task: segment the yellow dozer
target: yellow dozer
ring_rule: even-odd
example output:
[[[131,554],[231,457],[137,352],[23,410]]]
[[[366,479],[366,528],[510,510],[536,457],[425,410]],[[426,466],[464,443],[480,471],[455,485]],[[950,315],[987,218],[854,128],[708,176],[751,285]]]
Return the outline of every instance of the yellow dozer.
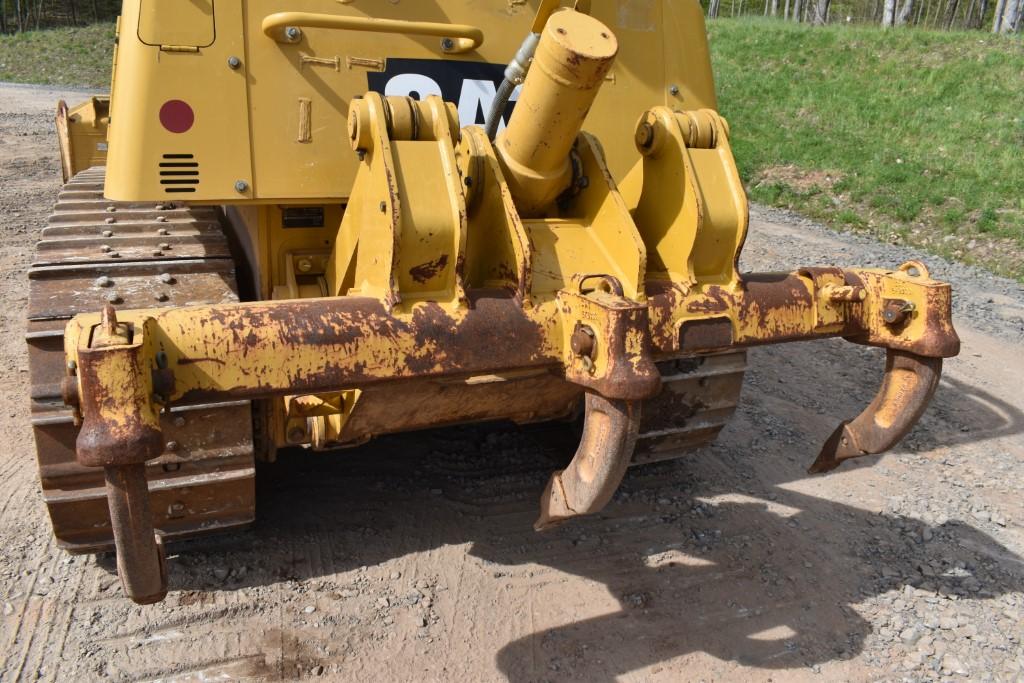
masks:
[[[57,110],[67,183],[40,241],[31,277],[28,333],[32,378],[32,409],[43,492],[59,543],[73,553],[115,549],[127,596],[139,603],[159,602],[167,592],[162,541],[246,525],[254,519],[254,463],[295,447],[335,451],[386,433],[486,420],[545,421],[580,416],[583,434],[575,458],[540,491],[539,531],[606,505],[630,464],[678,456],[713,439],[736,408],[748,346],[832,337],[888,349],[885,377],[876,398],[860,415],[838,426],[810,469],[824,473],[844,460],[890,449],[915,423],[937,386],[943,358],[958,354],[948,287],[915,261],[891,270],[806,267],[787,273],[741,274],[736,268],[748,225],[748,204],[730,147],[730,128],[717,111],[702,11],[695,0],[596,0],[565,6],[550,0],[333,0],[218,2],[211,0],[125,0],[119,23],[111,97]]]

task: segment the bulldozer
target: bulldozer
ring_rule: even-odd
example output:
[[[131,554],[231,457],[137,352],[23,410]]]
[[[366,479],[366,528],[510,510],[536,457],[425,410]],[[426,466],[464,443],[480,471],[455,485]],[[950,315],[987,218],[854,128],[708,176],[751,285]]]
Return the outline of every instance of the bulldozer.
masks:
[[[845,460],[889,450],[914,426],[938,386],[943,359],[957,355],[960,344],[951,320],[951,289],[916,261],[886,269],[809,266],[782,273],[740,273],[738,262],[748,228],[748,202],[730,145],[731,128],[718,110],[703,15],[695,0],[306,0],[283,7],[273,0],[125,0],[118,22],[111,95],[56,110],[64,183],[31,267],[27,337],[32,381],[31,409],[43,495],[60,547],[74,553],[114,551],[126,596],[140,604],[158,603],[167,593],[164,541],[236,529],[255,520],[254,467],[303,448],[335,453],[389,433],[484,421],[580,421],[576,455],[539,493],[539,532],[604,509],[630,466],[678,457],[713,441],[737,407],[750,346],[837,337],[886,350],[885,376],[873,402],[830,435],[809,471],[828,472]]]

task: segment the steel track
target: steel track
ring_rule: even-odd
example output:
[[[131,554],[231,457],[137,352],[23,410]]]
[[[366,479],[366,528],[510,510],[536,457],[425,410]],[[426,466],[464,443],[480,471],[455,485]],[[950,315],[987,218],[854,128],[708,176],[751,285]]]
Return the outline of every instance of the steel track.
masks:
[[[79,313],[99,311],[107,302],[124,309],[184,306],[238,301],[235,268],[216,207],[188,207],[178,203],[121,203],[103,199],[104,168],[93,168],[75,175],[64,187],[42,233],[29,274],[29,305],[27,335],[31,381],[31,414],[43,493],[59,544],[71,552],[93,552],[113,548],[102,470],[82,467],[75,462],[74,446],[77,432],[71,411],[62,403],[60,383],[64,375],[63,334],[67,320]],[[247,525],[254,520],[254,463],[251,407],[248,401],[229,404],[179,406],[161,420],[167,448],[162,456],[146,466],[156,526],[167,538],[185,537]]]

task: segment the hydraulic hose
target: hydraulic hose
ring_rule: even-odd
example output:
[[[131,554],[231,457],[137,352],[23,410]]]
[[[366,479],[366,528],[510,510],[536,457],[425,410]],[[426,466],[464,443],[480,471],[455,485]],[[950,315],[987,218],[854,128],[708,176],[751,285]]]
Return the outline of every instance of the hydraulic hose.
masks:
[[[538,44],[540,40],[540,33],[530,33],[523,42],[512,61],[507,66],[504,72],[504,78],[497,91],[491,107],[486,117],[485,130],[489,140],[493,141],[496,136],[506,108],[516,87],[524,82]]]
[[[502,82],[497,91],[491,107],[486,118],[485,130],[489,140],[494,141],[501,121],[509,101],[517,85],[506,78]]]

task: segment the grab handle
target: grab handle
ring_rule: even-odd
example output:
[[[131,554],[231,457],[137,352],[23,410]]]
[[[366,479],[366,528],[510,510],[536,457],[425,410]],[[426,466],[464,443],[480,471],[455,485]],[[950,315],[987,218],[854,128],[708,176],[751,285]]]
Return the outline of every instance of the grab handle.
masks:
[[[441,49],[445,52],[454,54],[468,52],[479,48],[484,39],[482,29],[469,25],[422,22],[286,11],[274,13],[265,17],[262,24],[264,34],[280,43],[297,43],[302,39],[302,28],[319,28],[414,35],[436,36],[442,38]]]

